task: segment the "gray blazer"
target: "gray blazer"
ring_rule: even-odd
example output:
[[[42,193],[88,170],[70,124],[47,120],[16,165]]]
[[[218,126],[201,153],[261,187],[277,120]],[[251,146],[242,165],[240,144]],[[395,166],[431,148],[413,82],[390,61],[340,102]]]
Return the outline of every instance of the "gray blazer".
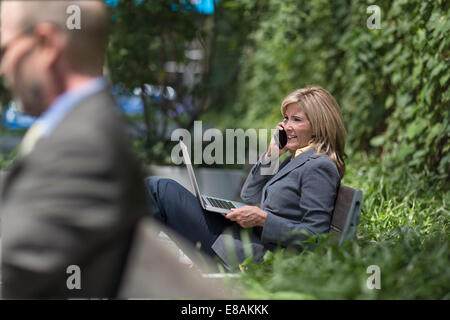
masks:
[[[213,244],[213,248],[218,255],[228,266],[240,263],[252,254],[255,261],[259,261],[267,250],[272,250],[279,245],[284,247],[297,241],[301,241],[310,236],[328,232],[330,227],[332,213],[340,182],[340,177],[336,166],[327,155],[317,156],[313,148],[299,155],[290,162],[290,157],[282,162],[277,173],[273,175],[261,175],[262,162],[258,161],[251,170],[245,182],[241,192],[241,197],[246,203],[257,204],[268,214],[263,228],[257,227],[246,233],[249,241],[245,241],[242,232],[245,230],[236,224],[231,228],[222,233]]]
[[[136,221],[146,213],[143,179],[139,164],[132,152],[121,117],[112,97],[106,89],[86,98],[71,110],[48,137],[39,139],[30,153],[16,161],[6,178],[0,200],[0,210],[2,217],[2,289],[4,298],[60,298],[83,297],[113,297],[117,289]],[[66,283],[73,272],[67,273],[67,268],[71,265],[79,266],[81,273],[81,290],[69,290]]]

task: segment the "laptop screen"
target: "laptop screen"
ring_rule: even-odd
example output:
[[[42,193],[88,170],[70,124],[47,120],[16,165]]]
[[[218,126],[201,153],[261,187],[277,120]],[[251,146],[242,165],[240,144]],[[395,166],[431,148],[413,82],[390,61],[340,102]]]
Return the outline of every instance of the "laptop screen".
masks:
[[[201,195],[194,172],[193,168],[189,154],[187,147],[183,142],[184,141],[180,140],[180,146],[183,154],[183,158],[186,165],[188,174],[193,188],[197,197],[200,201],[202,208],[205,209],[205,205],[201,196]]]

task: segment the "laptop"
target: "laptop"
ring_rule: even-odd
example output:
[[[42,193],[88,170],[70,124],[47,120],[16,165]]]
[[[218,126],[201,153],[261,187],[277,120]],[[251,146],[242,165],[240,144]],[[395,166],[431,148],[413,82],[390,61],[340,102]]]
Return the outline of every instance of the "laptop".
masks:
[[[232,208],[238,208],[246,205],[246,204],[238,202],[207,195],[201,194],[197,182],[187,147],[180,139],[180,146],[183,154],[183,158],[186,165],[190,181],[193,188],[197,197],[198,198],[203,209],[213,212],[219,213],[225,216],[226,214],[230,213]]]

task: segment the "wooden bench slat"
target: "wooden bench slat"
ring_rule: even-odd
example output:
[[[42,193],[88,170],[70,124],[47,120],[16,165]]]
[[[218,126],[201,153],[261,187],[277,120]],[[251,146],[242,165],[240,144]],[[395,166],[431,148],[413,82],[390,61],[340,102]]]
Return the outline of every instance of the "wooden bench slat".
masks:
[[[351,188],[347,186],[341,185],[338,191],[338,195],[337,195],[331,223],[330,232],[340,237],[339,243],[342,244],[345,239],[352,239],[355,235],[360,212],[363,194],[361,190]]]

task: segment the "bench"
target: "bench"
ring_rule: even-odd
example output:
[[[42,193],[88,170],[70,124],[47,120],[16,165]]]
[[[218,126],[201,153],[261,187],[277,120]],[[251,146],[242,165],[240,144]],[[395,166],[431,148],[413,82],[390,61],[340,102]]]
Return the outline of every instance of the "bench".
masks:
[[[339,189],[335,204],[335,207],[332,216],[330,231],[335,237],[339,239],[339,245],[342,245],[346,241],[351,241],[354,239],[361,209],[363,194],[361,190],[351,188],[347,186],[341,185]]]

